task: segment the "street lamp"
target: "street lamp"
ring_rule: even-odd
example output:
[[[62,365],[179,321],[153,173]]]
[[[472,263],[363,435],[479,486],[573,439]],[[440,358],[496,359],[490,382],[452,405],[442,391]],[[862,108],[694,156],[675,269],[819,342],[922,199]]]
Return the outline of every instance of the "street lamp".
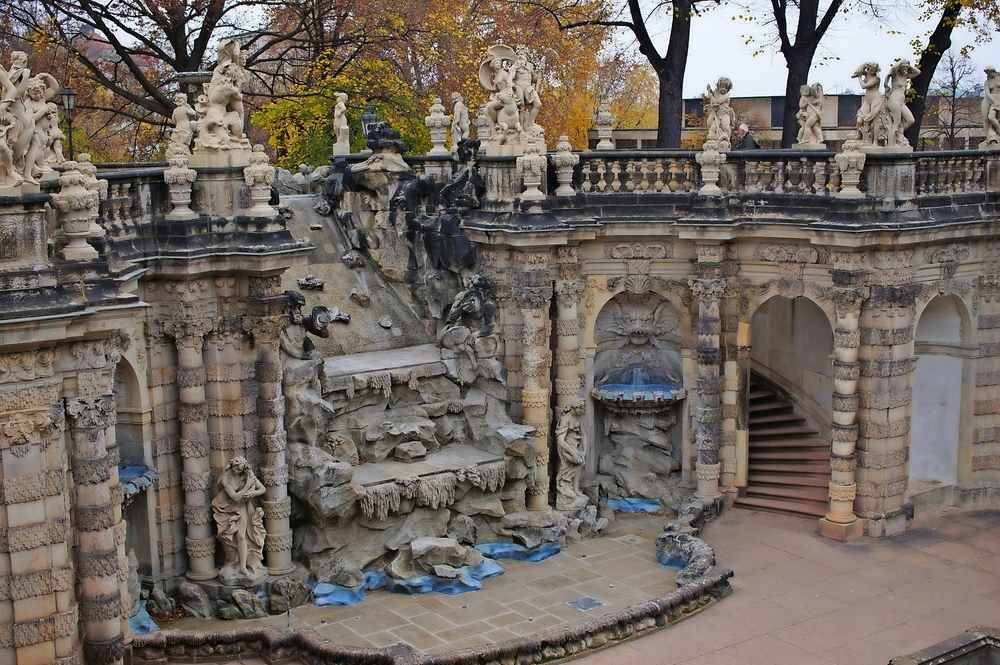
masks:
[[[63,109],[66,115],[68,126],[68,135],[69,161],[74,160],[73,139],[73,112],[75,109],[76,94],[68,85],[60,93]]]
[[[369,131],[372,129],[375,124],[379,122],[378,116],[374,112],[372,105],[366,105],[365,112],[360,118],[362,131],[363,135],[367,141]]]

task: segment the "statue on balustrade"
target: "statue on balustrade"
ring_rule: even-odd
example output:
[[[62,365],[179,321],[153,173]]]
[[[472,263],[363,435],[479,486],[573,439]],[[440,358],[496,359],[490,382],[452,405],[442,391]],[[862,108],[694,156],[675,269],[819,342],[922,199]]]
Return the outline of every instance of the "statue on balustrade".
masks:
[[[467,107],[464,102],[463,97],[460,93],[456,92],[451,94],[451,99],[453,103],[453,108],[451,130],[451,138],[452,146],[451,150],[453,153],[458,151],[459,143],[464,139],[468,139],[470,135],[470,121]]]
[[[175,107],[172,113],[173,127],[166,153],[166,157],[191,154],[191,145],[197,125],[198,113],[189,105],[187,95],[183,93],[177,93],[174,97]]]
[[[244,109],[242,89],[250,76],[245,67],[246,59],[236,39],[227,39],[218,45],[218,59],[210,82],[203,85],[205,93],[198,98],[196,108],[201,118],[195,146],[195,153],[211,153],[230,150],[251,150],[251,145],[243,130],[244,120]]]
[[[580,479],[584,469],[587,450],[583,439],[582,422],[585,409],[585,400],[577,399],[564,409],[555,429],[559,465],[556,477],[556,510],[575,511],[589,504],[589,498],[580,491]]]
[[[265,488],[253,472],[248,461],[242,456],[231,460],[217,482],[218,491],[211,504],[218,531],[217,537],[224,549],[225,562],[220,570],[219,578],[225,585],[250,587],[262,581],[267,577],[267,570],[263,563],[263,549],[266,532],[263,523],[263,509],[253,504],[253,499],[265,494]]]
[[[1000,147],[1000,71],[989,65],[985,70],[987,77],[984,87],[984,98],[981,105],[985,132],[985,140],[980,144],[980,148],[993,148]]]
[[[51,101],[47,105],[48,133],[48,147],[44,158],[49,165],[61,165],[65,160],[62,148],[62,142],[66,138],[59,126],[59,113],[58,106]]]
[[[487,49],[488,56],[482,63],[479,70],[480,83],[492,94],[486,106],[486,113],[492,127],[491,138],[498,143],[520,140],[523,131],[539,136],[543,134],[543,129],[535,123],[541,107],[540,89],[540,68],[530,61],[526,47],[522,46],[515,50],[503,45],[495,45]]]
[[[17,96],[17,89],[10,80],[6,70],[0,67],[0,187],[18,187],[24,180],[20,172],[16,169],[14,161],[14,153],[12,149],[16,142],[20,128],[17,118],[12,111],[12,107]]]
[[[716,87],[706,86],[706,92],[702,96],[706,117],[706,126],[708,130],[706,142],[718,141],[721,145],[719,151],[726,152],[731,148],[731,136],[736,117],[735,112],[730,105],[731,80],[725,77],[720,77],[717,82]]]
[[[824,99],[824,92],[820,83],[816,83],[811,86],[807,85],[800,86],[800,95],[799,110],[796,116],[800,125],[797,141],[797,146],[824,146],[822,130],[822,115]]]
[[[349,124],[346,116],[348,95],[342,92],[335,92],[334,95],[336,102],[334,110],[333,129],[335,141],[333,152],[334,155],[350,154]]]
[[[909,143],[903,133],[914,123],[914,116],[905,103],[906,91],[910,80],[920,74],[919,70],[910,64],[908,60],[902,59],[897,61],[890,67],[885,80],[886,107],[889,117],[886,147],[909,147]]]
[[[876,146],[887,127],[886,116],[884,112],[886,99],[879,91],[879,86],[881,82],[880,73],[880,66],[874,62],[867,62],[858,67],[851,78],[859,78],[859,84],[863,91],[864,96],[862,104],[857,113],[856,126],[863,146]]]
[[[33,173],[55,176],[54,172],[46,159],[46,155],[50,146],[50,137],[49,132],[52,123],[49,108],[50,100],[56,96],[60,89],[59,84],[54,77],[46,73],[41,73],[29,79],[26,89],[24,100],[24,104],[33,128],[34,136],[31,142],[32,148],[26,157],[25,170]]]
[[[60,84],[50,75],[45,72],[33,77],[27,66],[29,60],[24,52],[16,51],[11,54],[11,67],[0,76],[0,130],[4,145],[0,150],[0,165],[5,173],[0,178],[0,186],[16,186],[23,182],[37,184],[39,177],[53,172],[46,160],[46,155],[51,143],[49,132],[51,124],[49,102],[58,92]]]

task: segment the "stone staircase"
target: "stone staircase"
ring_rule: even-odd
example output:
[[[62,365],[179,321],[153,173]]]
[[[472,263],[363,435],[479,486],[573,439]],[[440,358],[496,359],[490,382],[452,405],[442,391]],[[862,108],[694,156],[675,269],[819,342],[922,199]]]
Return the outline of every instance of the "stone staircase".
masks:
[[[828,505],[828,486],[830,475],[830,443],[819,436],[819,432],[808,425],[805,417],[797,414],[791,402],[768,385],[751,377],[749,400],[749,414],[748,484],[745,497],[737,498],[735,506],[819,517],[826,516]]]

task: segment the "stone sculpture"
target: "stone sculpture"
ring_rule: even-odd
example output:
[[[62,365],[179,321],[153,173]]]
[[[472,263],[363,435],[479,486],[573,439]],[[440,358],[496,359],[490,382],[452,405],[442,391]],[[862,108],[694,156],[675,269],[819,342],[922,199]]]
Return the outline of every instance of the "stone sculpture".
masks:
[[[1000,73],[993,66],[989,66],[984,69],[987,77],[984,87],[984,98],[981,104],[985,134],[985,140],[979,144],[980,149],[995,149],[1000,148]]]
[[[730,105],[730,94],[732,87],[732,82],[727,77],[720,77],[717,82],[716,87],[706,86],[706,92],[702,96],[705,112],[708,131],[706,142],[718,142],[718,152],[728,152],[731,148],[731,134],[736,117],[735,112]]]
[[[486,108],[487,104],[483,103],[478,106],[477,115],[472,123],[476,130],[478,140],[484,143],[490,140],[492,129],[492,124],[488,116]]]
[[[275,209],[268,204],[271,196],[271,187],[275,181],[275,168],[269,165],[269,159],[262,144],[255,144],[249,159],[249,165],[244,168],[244,180],[250,191],[250,195],[253,205],[247,212],[247,216],[268,217],[275,215]]]
[[[572,152],[572,147],[567,136],[562,134],[556,147],[556,154],[549,157],[555,169],[558,186],[555,191],[556,196],[574,196],[576,192],[572,185],[574,167],[580,162],[580,156]]]
[[[909,147],[909,143],[903,132],[913,124],[914,116],[905,104],[906,90],[910,80],[920,74],[919,70],[910,64],[908,60],[902,59],[896,61],[889,69],[885,81],[886,108],[889,119],[887,133],[886,147],[892,148],[899,147]]]
[[[188,104],[187,94],[178,93],[174,96],[175,108],[172,114],[173,127],[169,143],[165,153],[168,158],[175,156],[191,154],[191,146],[198,117],[197,111]]]
[[[611,112],[610,105],[607,101],[602,100],[600,103],[594,116],[594,124],[596,125],[599,142],[595,150],[614,150],[614,144],[612,140],[613,134],[613,127],[618,122],[618,118]]]
[[[516,167],[518,178],[524,185],[525,191],[520,194],[520,199],[526,201],[544,200],[545,194],[540,190],[546,174],[546,158],[542,153],[545,145],[540,145],[537,135],[531,135],[527,139],[523,155],[516,158]]]
[[[456,92],[451,94],[451,99],[453,103],[453,108],[451,130],[451,152],[457,152],[461,140],[470,138],[470,121],[467,107],[464,102],[463,97],[460,93]]]
[[[867,62],[858,67],[851,78],[859,78],[859,84],[864,92],[864,98],[857,114],[857,127],[862,147],[869,147],[876,146],[879,139],[880,132],[884,131],[885,118],[882,114],[885,104],[885,98],[879,91],[878,87],[881,82],[879,64],[872,62]]]
[[[25,171],[37,172],[42,180],[55,177],[55,173],[46,160],[46,156],[50,143],[49,131],[52,124],[49,107],[50,100],[58,94],[59,85],[55,78],[46,73],[42,73],[28,80],[24,101],[25,108],[32,126],[34,135],[31,141],[32,147],[26,157]]]
[[[263,509],[253,504],[253,499],[265,494],[265,488],[254,474],[247,460],[241,456],[231,460],[218,480],[218,491],[211,504],[218,531],[217,537],[223,546],[225,561],[219,573],[219,578],[225,585],[250,587],[264,580],[268,574],[263,562],[264,541],[266,532],[263,523]]]
[[[537,136],[543,135],[543,130],[535,122],[541,107],[541,100],[538,88],[540,81],[538,68],[530,61],[525,47],[519,47],[516,51],[504,45],[495,45],[487,49],[488,56],[482,63],[479,70],[479,78],[482,85],[493,94],[486,106],[486,114],[490,122],[491,132],[491,142],[497,145],[520,142],[522,132]]]
[[[15,167],[12,147],[16,144],[20,127],[12,108],[17,98],[17,89],[11,81],[6,70],[0,67],[0,187],[18,187],[24,180],[22,175]]]
[[[575,511],[587,505],[589,498],[580,491],[580,478],[584,470],[587,450],[583,439],[582,420],[585,409],[585,400],[577,399],[564,409],[555,429],[557,450],[559,457],[559,466],[556,476],[556,510]]]
[[[450,124],[448,117],[445,114],[445,108],[440,97],[434,97],[431,105],[429,109],[429,114],[425,119],[425,123],[430,133],[432,148],[429,152],[428,155],[450,154],[450,152],[445,146],[447,135],[447,130]]]
[[[44,72],[33,77],[27,66],[27,54],[15,50],[11,55],[11,67],[0,75],[0,144],[0,186],[15,187],[22,183],[37,184],[39,179],[56,176],[48,160],[53,139],[50,131],[54,125],[58,126],[58,110],[53,118],[50,101],[58,92],[60,84],[50,75]]]
[[[800,86],[800,95],[799,110],[796,116],[800,125],[797,142],[793,147],[797,149],[820,149],[825,147],[822,131],[822,114],[824,99],[824,92],[820,83],[816,83],[811,86],[807,85]]]
[[[453,373],[458,383],[462,385],[471,383],[480,375],[501,381],[505,380],[503,368],[496,356],[499,350],[499,340],[497,336],[495,323],[496,307],[487,295],[492,285],[485,276],[476,274],[467,280],[465,289],[457,294],[444,320],[444,324],[438,336],[438,342],[443,349],[451,352],[451,357],[457,360]],[[460,361],[462,356],[467,359],[469,365],[463,367]]]
[[[204,84],[204,94],[200,96],[196,105],[200,118],[194,152],[199,154],[233,150],[250,151],[251,146],[243,131],[244,111],[242,88],[250,76],[244,66],[246,61],[237,40],[227,38],[218,45],[218,59],[210,82]]]
[[[62,141],[66,138],[59,127],[59,115],[58,106],[52,102],[47,103],[48,137],[48,147],[44,158],[49,165],[61,165],[65,160],[62,148]]]
[[[342,92],[337,92],[333,94],[337,101],[334,110],[333,129],[335,141],[332,154],[337,155],[350,154],[349,127],[346,115],[348,95]]]

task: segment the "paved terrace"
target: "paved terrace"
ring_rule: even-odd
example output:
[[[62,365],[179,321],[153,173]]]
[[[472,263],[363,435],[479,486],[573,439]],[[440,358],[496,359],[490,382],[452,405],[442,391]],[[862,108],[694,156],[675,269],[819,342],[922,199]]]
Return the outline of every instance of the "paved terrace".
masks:
[[[838,663],[845,665],[885,665],[892,657],[917,651],[978,625],[1000,626],[1000,511],[949,509],[916,519],[904,534],[880,540],[866,538],[843,545],[817,536],[814,520],[732,509],[706,527],[701,536],[715,548],[719,564],[734,569],[733,593],[694,617],[616,647],[582,657],[578,662],[590,665],[614,664],[759,665]],[[356,646],[390,646],[402,641],[422,653],[439,653],[573,625],[671,591],[673,574],[657,565],[652,544],[665,518],[623,515],[609,527],[606,538],[572,544],[559,554],[541,563],[503,562],[507,574],[484,582],[483,591],[451,596],[442,595],[404,596],[377,591],[355,607],[301,607],[292,611],[289,623],[284,616],[258,621],[229,622],[186,619],[166,625],[163,629],[210,630],[260,625],[310,627],[334,642]],[[584,612],[565,603],[586,596],[606,604]]]

